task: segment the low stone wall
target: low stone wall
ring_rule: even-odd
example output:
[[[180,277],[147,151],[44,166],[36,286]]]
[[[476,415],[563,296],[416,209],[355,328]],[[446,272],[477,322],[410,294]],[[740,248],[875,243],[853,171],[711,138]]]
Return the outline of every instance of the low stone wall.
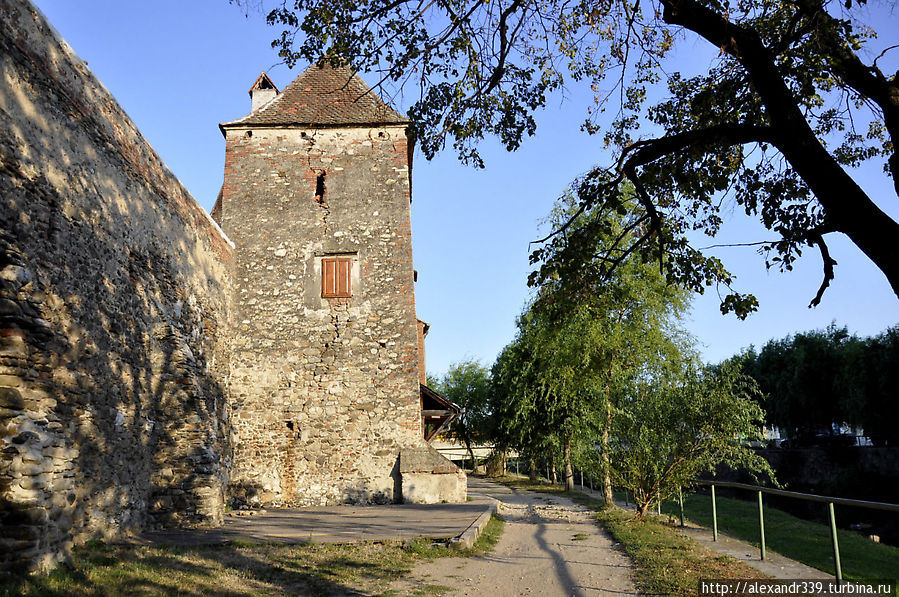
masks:
[[[228,356],[225,348],[232,251],[230,243],[160,160],[113,98],[27,1],[0,0],[0,361],[0,570],[46,567],[64,559],[72,543],[176,520],[190,524],[214,524],[221,520],[230,465],[229,414],[222,380],[227,380]]]
[[[402,485],[402,502],[407,503],[417,503],[426,504],[446,502],[453,503],[465,502],[467,497],[467,476],[461,469],[448,460],[430,445],[424,447],[401,450],[399,468]]]

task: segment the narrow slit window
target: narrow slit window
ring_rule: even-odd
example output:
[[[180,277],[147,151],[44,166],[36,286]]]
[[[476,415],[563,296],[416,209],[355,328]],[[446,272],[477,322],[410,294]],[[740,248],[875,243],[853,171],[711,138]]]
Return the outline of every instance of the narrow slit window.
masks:
[[[324,204],[326,187],[325,184],[325,172],[320,172],[316,178],[315,197],[315,201],[320,204]]]
[[[352,298],[351,285],[352,258],[345,258],[331,257],[333,258],[322,258],[322,298]]]

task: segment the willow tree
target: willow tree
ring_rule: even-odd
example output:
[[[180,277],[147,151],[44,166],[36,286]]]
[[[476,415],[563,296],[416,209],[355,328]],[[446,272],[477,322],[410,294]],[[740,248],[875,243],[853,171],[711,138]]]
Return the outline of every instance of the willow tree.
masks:
[[[888,188],[883,200],[894,201],[899,193],[899,85],[895,46],[876,45],[876,28],[889,28],[892,16],[878,22],[864,0],[444,0],[367,0],[356,2],[285,0],[267,18],[283,31],[273,43],[289,65],[299,61],[348,61],[358,70],[378,73],[380,88],[407,89],[416,98],[409,110],[414,138],[429,159],[450,142],[464,161],[482,165],[476,144],[487,135],[496,136],[511,151],[536,130],[535,111],[545,106],[551,93],[569,84],[588,84],[595,97],[585,114],[585,127],[596,132],[599,113],[608,109],[615,121],[601,130],[616,152],[604,167],[608,181],[584,199],[583,207],[611,204],[617,210],[617,184],[628,179],[639,198],[632,208],[644,231],[629,241],[634,250],[654,242],[668,276],[700,291],[708,284],[730,285],[730,276],[717,259],[676,240],[687,229],[700,229],[714,236],[734,203],[759,220],[773,235],[757,242],[770,266],[789,270],[805,248],[819,250],[824,277],[810,304],[818,304],[836,269],[826,241],[835,233],[845,234],[883,272],[895,292],[899,293],[899,224],[881,209],[855,177],[853,168],[867,161],[882,165]],[[712,56],[696,76],[682,76],[677,60],[694,51],[704,43]],[[731,290],[724,293],[721,309],[744,316],[758,305],[754,297]],[[661,85],[668,93],[649,93]]]
[[[534,262],[539,266],[530,279],[538,289],[526,312],[518,319],[518,337],[504,353],[498,380],[508,380],[507,426],[520,432],[540,429],[539,437],[555,437],[563,452],[566,486],[573,489],[572,442],[579,436],[600,444],[605,500],[612,503],[609,438],[617,398],[651,363],[663,368],[683,347],[685,339],[677,324],[686,304],[686,291],[667,284],[656,263],[642,254],[611,246],[615,241],[639,233],[632,215],[597,209],[578,213],[578,195],[574,192],[564,195],[547,221],[552,228],[574,217],[578,229],[589,231],[590,250],[620,256],[618,266],[610,271],[589,258],[577,264],[566,256],[571,243],[585,242],[584,235],[558,234]],[[626,205],[630,190],[623,186],[621,202]]]
[[[683,366],[647,377],[632,386],[616,415],[613,445],[614,475],[616,484],[631,491],[639,516],[645,514],[652,504],[672,497],[680,488],[692,485],[700,474],[715,471],[721,464],[773,479],[774,474],[767,462],[748,446],[751,441],[761,439],[764,412],[759,404],[759,391],[753,379],[742,374],[738,366],[730,362],[715,368],[701,368],[687,358]]]
[[[542,457],[548,462],[554,462],[556,449],[558,444],[557,423],[551,412],[552,402],[541,400],[539,393],[534,390],[538,387],[537,373],[539,368],[534,359],[535,349],[532,338],[522,330],[522,319],[527,317],[526,312],[519,321],[519,329],[514,340],[502,349],[492,369],[495,401],[491,413],[495,420],[494,428],[497,432],[497,439],[502,445],[515,450],[528,461],[531,480],[536,480],[538,459]]]

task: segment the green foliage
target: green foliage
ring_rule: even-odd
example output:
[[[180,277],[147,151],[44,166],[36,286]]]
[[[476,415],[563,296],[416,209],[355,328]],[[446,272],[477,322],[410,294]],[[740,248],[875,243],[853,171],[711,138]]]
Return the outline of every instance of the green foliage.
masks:
[[[619,187],[621,210],[581,209],[573,193],[563,196],[548,220],[554,227],[567,220],[576,224],[574,233],[565,229],[536,254],[541,266],[532,278],[541,285],[532,303],[518,321],[518,336],[503,351],[493,369],[497,395],[503,396],[495,412],[510,443],[528,456],[562,447],[567,469],[574,458],[582,468],[600,474],[607,502],[612,500],[611,481],[631,491],[642,516],[652,503],[666,499],[701,475],[723,464],[773,476],[770,466],[748,448],[747,442],[760,438],[764,413],[755,381],[742,374],[736,362],[700,370],[688,336],[677,326],[687,298],[683,290],[667,284],[664,276],[644,252],[616,248],[640,230],[626,205],[632,201],[628,186]],[[588,257],[594,251],[617,255],[615,267],[610,269]],[[590,243],[577,231],[589,231]]]
[[[890,421],[895,404],[895,389],[899,383],[899,326],[895,326],[872,338],[862,339],[850,334],[846,328],[831,324],[827,329],[801,333],[770,341],[757,353],[751,349],[733,358],[756,380],[767,399],[765,403],[768,423],[778,427],[790,438],[806,441],[816,434],[829,434],[833,426],[846,424],[863,427],[867,436],[879,445],[899,445],[899,432]]]
[[[896,396],[899,385],[899,324],[866,341],[860,358],[856,358],[854,362],[863,364],[859,369],[863,372],[864,386],[862,415],[859,420],[867,435],[877,445],[899,446],[899,427],[895,423]]]
[[[865,161],[877,161],[898,186],[899,80],[877,61],[894,59],[871,49],[875,23],[864,1],[839,3],[816,0],[658,0],[648,4],[635,0],[594,1],[453,0],[424,4],[407,0],[367,0],[359,2],[292,1],[270,12],[268,21],[284,30],[273,43],[289,65],[299,60],[347,61],[360,70],[377,72],[380,87],[398,91],[408,84],[417,100],[410,109],[411,132],[428,159],[450,142],[464,161],[483,166],[476,144],[488,135],[496,136],[511,151],[536,130],[535,112],[545,106],[550,93],[572,83],[591,87],[594,102],[586,109],[585,129],[599,133],[597,116],[610,108],[614,121],[601,132],[617,154],[609,165],[586,178],[580,205],[620,210],[619,182],[632,182],[638,199],[629,206],[636,232],[623,247],[638,251],[656,248],[668,278],[699,291],[707,285],[731,285],[731,277],[719,260],[683,242],[685,232],[697,229],[714,236],[735,206],[761,221],[774,237],[757,242],[769,266],[788,271],[805,248],[819,249],[823,262],[823,281],[811,303],[817,305],[835,272],[825,240],[830,233],[843,232],[884,272],[895,291],[899,291],[899,260],[892,242],[899,234],[899,225],[874,204],[849,171]],[[698,40],[719,57],[695,77],[680,73],[677,47],[692,53]],[[722,309],[744,316],[758,306],[753,296],[729,290],[722,298]],[[600,263],[615,263],[615,245],[595,256]]]
[[[691,485],[701,473],[713,471],[721,464],[774,476],[767,462],[749,448],[747,442],[761,438],[760,424],[765,414],[758,403],[758,390],[754,381],[741,373],[737,366],[729,364],[713,369],[698,369],[686,362],[681,370],[641,381],[621,405],[613,426],[613,472],[616,485],[629,490],[640,513],[645,513],[654,502],[666,500],[676,495],[679,488]]]
[[[452,421],[448,429],[448,435],[464,443],[471,454],[471,442],[488,441],[494,438],[494,420],[491,415],[493,390],[490,371],[478,362],[473,360],[464,360],[450,365],[449,369],[442,379],[434,382],[433,388],[456,404],[463,408],[463,412]]]
[[[539,254],[540,268],[531,278],[541,285],[532,303],[518,321],[518,335],[496,361],[494,377],[501,400],[502,429],[512,445],[530,454],[563,452],[566,466],[571,464],[572,452],[581,465],[593,464],[602,475],[608,476],[608,461],[594,455],[597,441],[606,441],[616,403],[629,386],[652,366],[664,369],[689,341],[675,324],[686,305],[686,292],[668,284],[655,263],[648,263],[641,252],[623,252],[614,270],[595,265],[590,256],[636,233],[626,210],[612,211],[604,209],[580,210],[573,192],[562,197],[547,221],[554,228],[569,220],[576,220],[579,230],[591,230],[589,244],[577,233],[557,235]],[[577,260],[569,258],[570,243],[579,244]],[[622,204],[627,204],[629,191],[622,186]]]

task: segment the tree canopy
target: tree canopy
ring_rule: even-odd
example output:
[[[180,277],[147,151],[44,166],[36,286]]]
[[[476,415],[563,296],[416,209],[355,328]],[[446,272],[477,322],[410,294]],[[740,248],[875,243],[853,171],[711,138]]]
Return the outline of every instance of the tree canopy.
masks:
[[[757,401],[758,388],[754,381],[741,373],[738,366],[730,364],[715,368],[700,368],[688,361],[679,368],[634,384],[618,410],[614,425],[612,461],[616,484],[631,491],[639,512],[644,514],[653,502],[671,498],[680,488],[693,485],[700,474],[716,470],[721,464],[756,473],[773,480],[774,474],[768,463],[748,448],[745,442],[761,439],[761,423],[764,413]]]
[[[894,326],[873,337],[861,338],[850,334],[846,328],[833,324],[826,329],[803,332],[767,342],[760,350],[750,349],[734,358],[748,375],[754,378],[767,398],[765,402],[766,417],[769,424],[776,426],[788,437],[799,442],[817,441],[814,436],[831,435],[834,426],[850,425],[863,428],[865,434],[877,445],[899,445],[899,431],[893,423],[896,391],[899,381],[899,326]]]
[[[473,468],[477,468],[472,447],[473,442],[493,441],[494,437],[493,427],[495,422],[491,416],[492,408],[491,400],[493,395],[490,371],[478,362],[471,359],[465,359],[451,364],[445,375],[439,380],[434,380],[431,386],[462,408],[462,412],[452,421],[447,431],[447,435],[463,443],[469,454]]]
[[[871,52],[875,23],[864,23],[866,2],[815,0],[440,0],[369,0],[354,2],[287,0],[268,15],[269,22],[284,29],[275,43],[286,61],[348,61],[357,69],[380,74],[379,85],[407,85],[419,95],[409,111],[412,133],[428,158],[451,143],[464,161],[482,166],[476,144],[487,135],[496,136],[511,151],[536,130],[535,113],[553,92],[573,82],[589,85],[596,99],[585,116],[585,127],[597,133],[599,113],[610,108],[615,120],[602,131],[615,156],[588,178],[579,194],[583,206],[621,210],[616,186],[626,178],[637,192],[633,209],[640,232],[624,248],[640,250],[653,238],[668,278],[698,291],[711,284],[730,286],[732,278],[720,261],[681,241],[685,232],[698,229],[714,236],[733,205],[760,220],[774,235],[757,243],[769,266],[789,270],[805,248],[816,247],[823,262],[823,281],[810,304],[816,305],[832,279],[836,262],[826,246],[830,234],[845,233],[880,270],[899,294],[899,252],[895,248],[899,225],[877,205],[853,176],[853,168],[866,161],[880,162],[895,191],[899,194],[899,81],[880,64],[896,58],[890,51]],[[674,60],[678,46],[692,47],[698,39],[719,55],[699,76],[683,76]],[[722,310],[744,316],[758,306],[754,297],[731,290],[722,300]],[[653,99],[658,85],[667,90],[661,99]],[[597,256],[613,268],[615,258]]]
[[[698,475],[724,464],[771,473],[769,468],[747,448],[745,440],[758,439],[763,410],[753,398],[756,383],[740,373],[738,365],[730,364],[714,369],[700,369],[689,338],[678,325],[689,299],[685,291],[667,284],[655,264],[646,260],[643,253],[611,250],[621,261],[610,273],[590,259],[580,264],[557,258],[573,235],[562,233],[548,245],[534,279],[540,283],[534,299],[518,321],[518,335],[504,350],[494,366],[498,408],[494,411],[513,446],[529,455],[542,451],[551,461],[561,451],[567,488],[574,488],[573,463],[601,477],[606,503],[613,503],[612,481],[632,491],[641,516],[653,504],[692,484]],[[618,213],[598,208],[580,211],[576,194],[566,194],[556,205],[548,221],[553,227],[573,217],[579,229],[590,229],[595,251],[636,233],[629,210]],[[634,198],[629,184],[618,188],[624,207]]]

